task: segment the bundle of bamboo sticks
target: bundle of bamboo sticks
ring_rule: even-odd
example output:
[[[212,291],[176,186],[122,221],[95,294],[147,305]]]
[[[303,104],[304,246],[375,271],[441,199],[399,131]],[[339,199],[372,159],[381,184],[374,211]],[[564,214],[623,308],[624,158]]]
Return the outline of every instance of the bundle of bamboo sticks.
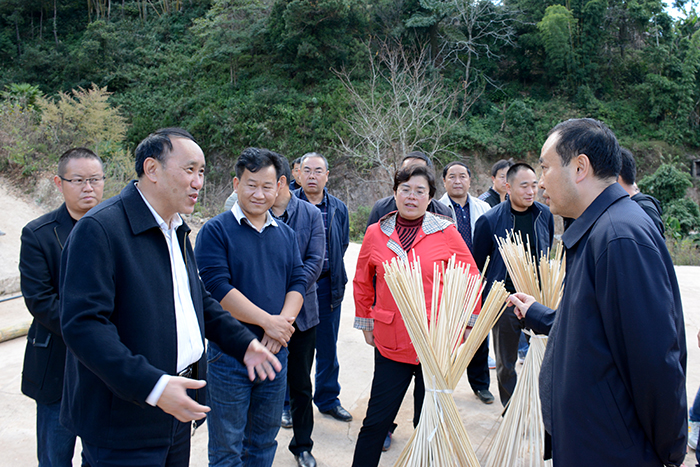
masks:
[[[469,274],[469,265],[457,264],[453,255],[446,268],[443,263],[434,263],[431,311],[428,317],[423,286],[423,276],[419,259],[415,255],[411,263],[395,258],[384,264],[386,281],[401,313],[408,332],[422,365],[426,394],[418,426],[398,459],[396,466],[467,467],[478,467],[479,463],[453,399],[452,393],[476,351],[504,310],[507,294],[502,282],[495,283],[483,305],[473,328],[464,342],[463,336],[474,310],[481,299],[482,281],[478,274]]]
[[[539,375],[548,337],[531,334],[530,346],[514,391],[509,401],[506,413],[493,441],[486,463],[487,467],[517,466],[542,467],[552,464],[543,460],[544,446],[544,432],[539,395]],[[500,252],[516,290],[534,296],[538,302],[556,310],[561,299],[565,274],[565,264],[562,244],[558,243],[551,258],[549,250],[541,255],[538,267],[533,258],[528,243],[526,248],[519,233],[516,235],[512,234],[504,238],[498,238]]]

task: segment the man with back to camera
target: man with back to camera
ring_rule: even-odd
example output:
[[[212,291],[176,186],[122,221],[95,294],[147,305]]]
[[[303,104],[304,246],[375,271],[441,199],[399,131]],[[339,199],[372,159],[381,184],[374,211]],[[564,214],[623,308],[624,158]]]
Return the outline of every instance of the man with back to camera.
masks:
[[[514,163],[510,160],[499,160],[493,165],[491,170],[492,186],[485,192],[480,195],[478,199],[486,202],[491,207],[493,207],[504,201],[507,193],[506,182],[507,184],[507,177],[506,177],[508,170]]]
[[[305,154],[302,158],[300,169],[300,183],[302,187],[294,192],[297,197],[314,205],[321,211],[326,239],[326,250],[321,274],[317,282],[317,293],[319,308],[319,322],[316,333],[316,365],[314,402],[321,413],[328,415],[340,421],[348,422],[352,421],[352,416],[341,404],[339,400],[340,386],[339,381],[339,365],[337,357],[337,342],[341,312],[341,306],[347,281],[343,258],[349,244],[349,220],[347,206],[339,199],[329,194],[326,188],[329,172],[327,159],[319,153],[312,152]]]
[[[524,163],[516,163],[508,169],[506,186],[508,199],[485,213],[476,221],[474,233],[474,258],[479,269],[483,270],[487,257],[491,257],[488,268],[483,274],[486,280],[482,297],[486,298],[494,281],[505,280],[505,288],[512,293],[516,291],[508,273],[494,236],[504,238],[513,232],[521,234],[523,242],[529,242],[531,252],[537,263],[542,253],[548,251],[552,243],[554,231],[553,217],[548,207],[536,201],[537,187],[537,178],[533,168]],[[512,306],[502,314],[493,329],[493,335],[500,399],[504,407],[512,395],[517,381],[515,366],[518,355],[518,345],[523,324],[512,312]]]
[[[325,234],[321,213],[316,207],[299,199],[291,193],[287,180],[293,178],[286,158],[278,155],[282,168],[283,175],[280,179],[280,190],[271,210],[272,215],[292,228],[295,232],[304,269],[306,288],[304,303],[294,323],[294,331],[288,343],[289,358],[287,378],[288,398],[286,398],[282,418],[284,428],[285,410],[289,427],[293,428],[294,435],[289,445],[289,449],[294,455],[300,467],[314,467],[316,463],[311,451],[313,444],[311,437],[313,429],[313,394],[310,374],[314,358],[316,338],[316,326],[319,322],[316,282],[321,272],[325,251]]]
[[[637,187],[636,182],[636,163],[633,154],[627,149],[621,147],[621,169],[617,181],[629,195],[633,201],[637,202],[652,221],[663,237],[664,233],[664,224],[662,218],[662,209],[659,201],[651,195],[641,193]]]
[[[367,227],[377,222],[386,215],[397,210],[396,202],[393,195],[377,200],[373,207],[368,218]],[[404,158],[399,169],[400,170],[413,164],[422,164],[433,169],[433,163],[427,155],[419,151],[414,151],[407,154]],[[451,213],[447,207],[435,199],[431,199],[427,209],[428,212],[435,213],[450,217]]]
[[[135,152],[138,180],[127,185],[120,194],[101,204],[84,216],[72,231],[62,258],[60,293],[61,328],[68,350],[60,422],[82,439],[84,466],[189,466],[191,421],[203,419],[210,409],[203,404],[207,361],[203,353],[205,336],[245,363],[249,378],[274,378],[281,366],[275,357],[243,326],[210,297],[201,281],[187,235],[189,230],[179,213],[192,213],[203,184],[205,161],[202,151],[189,133],[179,128],[166,128],[151,134],[140,143]]]
[[[232,209],[209,220],[198,233],[195,253],[203,282],[213,298],[251,331],[281,361],[282,367],[277,379],[270,381],[248,381],[245,367],[238,361],[226,355],[216,343],[209,343],[207,354],[209,363],[208,394],[212,410],[208,420],[209,434],[209,466],[235,465],[271,466],[274,459],[287,379],[288,343],[294,331],[293,324],[301,308],[306,287],[304,272],[294,231],[284,223],[275,221],[269,211],[278,195],[282,170],[280,156],[266,149],[246,148],[235,164],[234,188],[238,198]]]
[[[510,301],[532,330],[548,333],[549,337],[540,373],[540,395],[545,431],[545,459],[550,453],[554,466],[575,467],[611,465],[626,467],[681,466],[686,454],[686,344],[681,299],[673,264],[662,237],[642,210],[616,182],[621,163],[619,145],[613,132],[602,122],[585,118],[565,121],[551,130],[541,152],[542,175],[540,185],[553,213],[575,219],[562,236],[566,254],[566,281],[560,306],[555,312],[522,293],[511,295]]]
[[[473,237],[474,227],[477,219],[491,208],[487,203],[469,195],[469,191],[471,179],[471,171],[465,163],[458,161],[454,161],[447,164],[443,169],[442,178],[446,193],[439,201],[448,207],[459,232],[473,256],[474,254]],[[488,337],[480,346],[474,355],[467,369],[467,374],[471,388],[476,396],[485,404],[493,404],[494,398],[489,390],[490,380],[488,357]]]
[[[22,392],[36,401],[37,456],[40,467],[72,465],[76,436],[59,423],[66,351],[60,327],[59,304],[59,275],[62,250],[73,227],[87,212],[102,201],[105,176],[101,159],[92,151],[85,148],[75,148],[67,151],[59,158],[57,174],[53,180],[65,202],[57,209],[28,223],[22,230],[19,268],[21,289],[27,308],[34,318],[28,332],[22,376]]]

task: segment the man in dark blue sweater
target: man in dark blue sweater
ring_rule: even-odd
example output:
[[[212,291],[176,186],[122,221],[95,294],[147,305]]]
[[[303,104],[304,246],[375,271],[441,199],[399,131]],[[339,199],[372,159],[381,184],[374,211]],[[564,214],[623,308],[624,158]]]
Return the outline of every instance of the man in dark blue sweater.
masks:
[[[203,282],[213,297],[221,302],[222,307],[247,326],[284,366],[275,381],[247,380],[245,367],[221,351],[216,344],[210,342],[208,350],[209,368],[208,389],[212,410],[209,420],[209,462],[211,466],[230,465],[271,466],[276,452],[276,436],[279,430],[287,375],[287,343],[294,331],[293,324],[302,305],[306,287],[306,281],[294,230],[283,223],[275,221],[269,212],[278,194],[282,167],[276,155],[266,149],[248,148],[242,154],[235,166],[234,188],[239,198],[230,211],[222,213],[206,223],[198,235],[195,252]]]

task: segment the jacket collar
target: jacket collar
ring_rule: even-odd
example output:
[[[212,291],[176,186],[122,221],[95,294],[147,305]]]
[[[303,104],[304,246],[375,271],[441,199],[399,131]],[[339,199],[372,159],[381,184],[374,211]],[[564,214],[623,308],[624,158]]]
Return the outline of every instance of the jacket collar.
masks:
[[[161,230],[156,220],[136,188],[135,180],[128,183],[122,191],[120,195],[124,208],[127,219],[134,235],[138,235],[151,229],[156,229]],[[189,232],[190,228],[183,220],[183,224],[178,228],[178,232]]]
[[[604,190],[586,209],[579,218],[574,221],[562,236],[562,241],[568,250],[578,243],[581,239],[592,227],[603,213],[613,204],[622,198],[628,197],[627,193],[618,183],[613,183]]]
[[[300,199],[295,195],[293,191],[290,191],[290,199],[286,207],[285,211],[290,215],[294,213],[297,210]]]
[[[381,231],[389,238],[387,246],[402,259],[407,260],[407,255],[400,243],[396,238],[392,238],[395,232],[396,222],[398,211],[395,211],[382,218],[379,222]],[[449,218],[431,213],[426,210],[421,227],[422,231],[427,235],[442,231],[454,224],[453,220]]]
[[[64,202],[56,211],[55,220],[57,224],[54,228],[54,231],[59,243],[61,251],[73,227],[73,220]]]

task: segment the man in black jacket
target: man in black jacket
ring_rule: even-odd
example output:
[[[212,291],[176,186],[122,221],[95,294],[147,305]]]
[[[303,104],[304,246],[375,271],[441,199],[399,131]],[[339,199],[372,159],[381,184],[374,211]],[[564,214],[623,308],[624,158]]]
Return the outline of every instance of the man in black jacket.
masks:
[[[513,164],[512,160],[503,160],[503,159],[496,162],[491,168],[492,187],[477,198],[488,203],[492,208],[505,200],[506,192],[506,184],[507,182],[506,177],[508,170]]]
[[[137,181],[129,183],[120,194],[103,203],[83,218],[74,229],[62,255],[60,286],[60,313],[61,329],[68,348],[60,422],[82,438],[84,465],[103,465],[136,467],[155,465],[185,467],[189,465],[191,421],[203,419],[210,409],[203,403],[207,361],[203,351],[205,337],[245,364],[250,380],[272,378],[282,368],[278,360],[239,322],[223,309],[206,291],[200,278],[188,235],[190,230],[179,214],[192,212],[203,184],[205,163],[203,152],[189,133],[181,129],[169,128],[153,133],[140,143],[135,152]]]
[[[554,233],[553,217],[548,207],[534,200],[537,193],[537,178],[533,168],[523,163],[517,163],[509,168],[507,174],[507,184],[508,198],[478,218],[475,225],[473,244],[475,262],[483,273],[486,283],[482,296],[486,297],[495,281],[505,280],[506,291],[515,292],[514,285],[508,274],[495,237],[504,238],[511,235],[511,231],[520,233],[524,242],[529,242],[531,252],[536,260],[551,247]],[[514,390],[517,379],[515,368],[519,341],[523,324],[508,308],[493,328],[493,335],[500,400],[505,407]],[[488,257],[490,257],[487,271],[482,271]]]
[[[102,162],[98,156],[88,149],[76,148],[67,151],[60,157],[54,182],[64,199],[64,203],[59,208],[28,223],[22,230],[19,270],[22,291],[27,308],[34,317],[27,338],[21,388],[23,393],[37,402],[37,455],[40,466],[71,466],[75,444],[75,435],[61,426],[58,420],[60,411],[66,349],[62,336],[59,319],[59,274],[62,249],[75,223],[102,200],[104,177]]]
[[[633,155],[627,148],[620,148],[622,166],[617,181],[625,190],[629,195],[633,201],[637,202],[644,211],[647,214],[662,236],[664,235],[664,224],[662,218],[662,209],[659,201],[652,196],[640,192],[636,184],[636,163]]]

